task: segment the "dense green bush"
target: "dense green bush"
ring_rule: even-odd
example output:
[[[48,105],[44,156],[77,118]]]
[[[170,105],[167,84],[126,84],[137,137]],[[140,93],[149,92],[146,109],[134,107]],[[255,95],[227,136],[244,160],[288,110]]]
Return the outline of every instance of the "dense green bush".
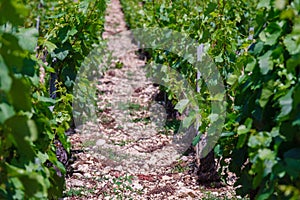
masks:
[[[300,195],[300,170],[299,166],[300,162],[300,126],[299,122],[300,104],[299,98],[300,94],[300,85],[299,81],[300,73],[300,62],[299,58],[300,52],[300,23],[299,19],[300,1],[292,1],[288,3],[284,1],[261,1],[257,6],[255,22],[256,35],[257,35],[255,43],[249,51],[242,54],[237,60],[238,68],[233,74],[236,80],[231,84],[235,91],[236,125],[233,129],[235,140],[235,147],[229,155],[233,158],[229,168],[236,172],[240,178],[238,183],[244,186],[238,190],[243,194],[250,193],[257,198],[261,199],[280,198],[299,199]],[[251,185],[245,184],[251,181]]]
[[[56,199],[63,196],[65,167],[56,157],[57,148],[61,143],[68,153],[71,148],[64,132],[70,127],[72,110],[71,103],[73,98],[71,93],[72,83],[83,60],[95,43],[99,43],[103,28],[104,12],[106,5],[106,0],[73,2],[65,1],[53,1],[44,3],[40,1],[29,1],[25,4],[16,0],[9,1],[1,0],[0,5],[0,104],[0,199]],[[50,73],[56,73],[58,78],[55,84],[55,93],[58,98],[50,98],[49,89]]]

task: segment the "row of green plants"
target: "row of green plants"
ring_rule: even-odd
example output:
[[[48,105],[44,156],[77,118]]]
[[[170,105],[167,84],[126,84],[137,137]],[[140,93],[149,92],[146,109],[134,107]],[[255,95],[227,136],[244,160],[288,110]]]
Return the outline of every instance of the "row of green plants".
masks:
[[[0,199],[57,199],[63,196],[63,192],[65,188],[65,179],[66,169],[64,165],[67,161],[64,155],[59,155],[62,149],[70,154],[70,144],[65,134],[70,127],[72,119],[72,104],[73,96],[71,92],[75,81],[76,75],[85,58],[94,47],[101,42],[101,34],[103,30],[106,0],[95,0],[69,1],[65,0],[54,1],[0,0],[0,7],[0,126]]]
[[[121,0],[127,23],[131,29],[142,28],[165,28],[177,31],[207,46],[206,52],[216,65],[222,77],[226,91],[226,118],[222,133],[215,150],[215,154],[219,157],[222,168],[235,172],[238,178],[235,184],[237,195],[248,196],[252,199],[299,199],[300,195],[300,120],[300,27],[300,0],[260,0],[244,1],[222,0],[189,1],[175,0]],[[176,70],[185,77],[192,88],[200,87],[200,94],[190,98],[189,102],[198,101],[200,108],[199,113],[202,123],[199,128],[199,133],[205,133],[212,122],[210,105],[209,92],[205,83],[197,83],[197,70],[183,58],[168,51],[154,48],[146,50],[150,57],[149,61],[162,64]],[[181,111],[182,102],[172,89],[163,88],[168,92],[168,96]],[[154,73],[163,73],[168,76],[165,68],[155,68]],[[166,80],[172,83],[172,77]],[[156,42],[160,42],[158,37]]]

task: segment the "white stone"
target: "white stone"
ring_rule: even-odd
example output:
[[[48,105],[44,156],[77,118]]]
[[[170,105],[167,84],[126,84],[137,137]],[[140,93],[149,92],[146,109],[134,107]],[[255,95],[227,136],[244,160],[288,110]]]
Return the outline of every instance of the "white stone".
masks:
[[[160,178],[164,181],[166,181],[172,179],[170,178],[172,177],[168,176],[165,175]]]
[[[98,139],[100,140],[97,140],[96,144],[97,146],[101,146],[105,144],[106,142],[106,141],[102,139]]]
[[[97,171],[95,174],[98,176],[102,175],[100,174],[102,173]]]
[[[77,187],[81,187],[84,186],[84,182],[80,180],[75,180],[77,179],[73,180],[72,181],[72,185]]]
[[[80,165],[78,166],[78,170],[83,172],[88,171],[89,167],[89,165],[85,164]]]
[[[218,196],[220,194],[217,192],[212,192],[211,194],[215,196]]]
[[[81,173],[75,173],[72,175],[79,178],[83,176]]]
[[[183,187],[184,185],[184,183],[180,181],[178,183],[177,181],[177,185],[180,187]]]
[[[115,170],[120,171],[122,171],[122,166],[119,166],[115,167]]]
[[[182,156],[181,159],[183,161],[188,161],[188,158],[186,156]]]
[[[137,190],[139,190],[143,189],[143,186],[141,184],[137,183],[133,183],[133,188]]]
[[[109,173],[111,169],[110,167],[105,167],[102,172],[105,174]]]
[[[93,176],[89,173],[84,173],[84,177],[89,178],[91,178]]]

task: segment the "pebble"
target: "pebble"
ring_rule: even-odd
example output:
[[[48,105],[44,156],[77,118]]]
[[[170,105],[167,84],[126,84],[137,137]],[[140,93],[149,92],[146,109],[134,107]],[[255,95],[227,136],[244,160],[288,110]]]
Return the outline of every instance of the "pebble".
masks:
[[[80,180],[72,180],[72,185],[75,186],[80,187],[84,185],[84,182]]]
[[[182,156],[181,159],[183,161],[188,161],[188,158],[186,156]]]
[[[110,173],[108,172],[112,169],[109,167],[105,167],[102,172],[105,174]]]
[[[73,177],[74,176],[79,178],[83,176],[81,173],[73,173]]]
[[[82,164],[84,165],[79,165],[78,168],[78,170],[83,172],[88,171],[89,167],[89,165],[87,164]]]
[[[84,177],[89,178],[91,178],[93,176],[89,173],[84,173]]]
[[[212,195],[217,196],[220,194],[217,192],[211,192]]]
[[[91,157],[91,154],[86,154],[87,159],[88,158]]]
[[[133,183],[133,188],[137,190],[139,190],[143,189],[143,186],[141,184],[137,183]]]
[[[100,140],[97,140],[96,144],[97,146],[101,146],[105,144],[106,142],[106,141],[102,139],[98,139]]]
[[[122,166],[118,166],[114,168],[116,169],[114,170],[122,171]]]
[[[96,172],[95,175],[100,176],[101,174],[101,172]]]
[[[172,177],[168,176],[165,175],[160,178],[164,181],[166,181],[172,179],[170,178]]]
[[[180,187],[184,187],[185,184],[183,182],[179,181],[178,183],[177,181],[177,185]]]

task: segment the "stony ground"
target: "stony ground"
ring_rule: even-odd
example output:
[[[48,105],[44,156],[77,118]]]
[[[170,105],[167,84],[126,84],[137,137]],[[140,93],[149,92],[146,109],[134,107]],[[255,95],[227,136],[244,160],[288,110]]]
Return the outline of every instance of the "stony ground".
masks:
[[[216,189],[204,187],[197,184],[196,177],[192,172],[194,162],[192,153],[183,156],[176,149],[172,142],[174,128],[165,126],[167,115],[161,102],[157,101],[159,94],[159,88],[146,78],[146,73],[144,69],[145,61],[140,59],[135,52],[138,48],[129,37],[120,4],[118,0],[111,0],[107,10],[104,38],[108,40],[108,49],[112,51],[114,57],[110,69],[106,72],[104,77],[99,78],[98,91],[98,124],[86,124],[85,128],[79,129],[69,137],[71,141],[75,160],[70,168],[66,186],[65,199],[197,199],[228,199],[235,198],[233,188],[229,186]]]

